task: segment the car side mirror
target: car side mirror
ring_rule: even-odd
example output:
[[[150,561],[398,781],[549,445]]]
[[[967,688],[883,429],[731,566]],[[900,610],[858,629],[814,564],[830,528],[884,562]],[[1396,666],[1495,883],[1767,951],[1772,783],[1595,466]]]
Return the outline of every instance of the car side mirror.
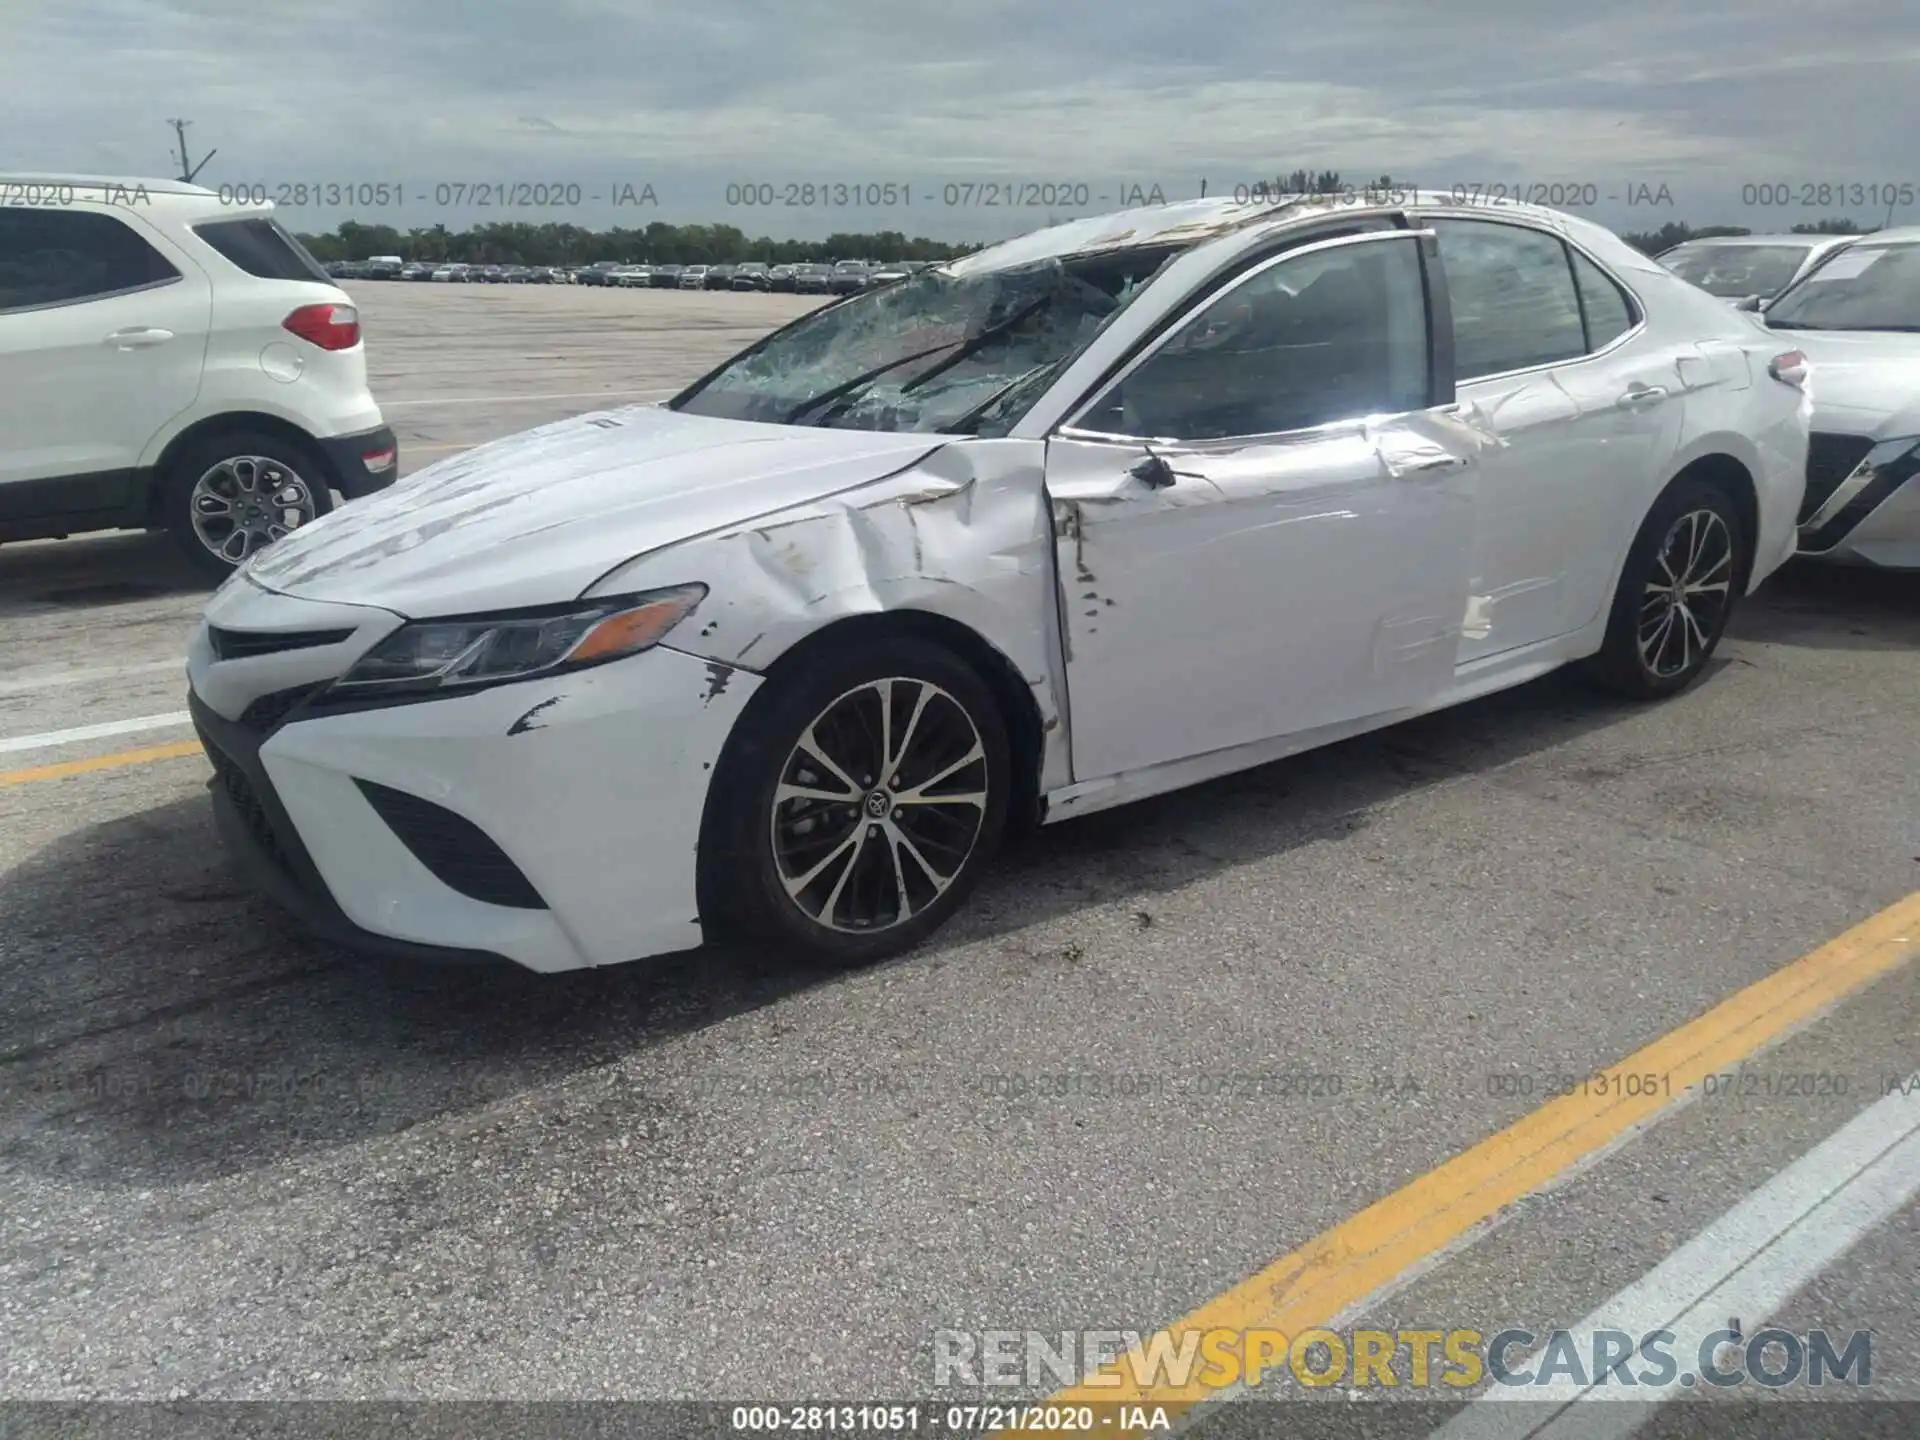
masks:
[[[1152,489],[1167,488],[1175,483],[1176,475],[1169,463],[1160,455],[1150,452],[1129,469],[1129,474]]]
[[[1749,295],[1737,302],[1735,309],[1746,312],[1761,312],[1764,303],[1763,297],[1756,295]]]

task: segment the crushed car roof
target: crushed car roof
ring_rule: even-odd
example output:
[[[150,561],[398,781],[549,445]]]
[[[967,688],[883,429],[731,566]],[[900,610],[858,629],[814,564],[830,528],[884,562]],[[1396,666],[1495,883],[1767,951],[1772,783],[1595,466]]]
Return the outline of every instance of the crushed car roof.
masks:
[[[939,267],[954,276],[977,275],[1025,264],[1135,247],[1195,245],[1256,224],[1279,224],[1330,212],[1375,212],[1409,208],[1458,210],[1466,203],[1450,192],[1407,188],[1378,193],[1365,190],[1318,194],[1262,196],[1249,201],[1224,196],[1133,208],[1050,226],[990,246]],[[1496,207],[1484,202],[1466,207],[1497,213],[1569,233],[1587,224],[1574,215],[1527,203],[1503,201]]]
[[[1312,197],[1286,198],[1280,201],[1241,202],[1227,196],[1132,208],[1043,228],[993,245],[942,267],[957,276],[973,275],[1048,259],[1113,249],[1166,244],[1195,243],[1293,207]]]

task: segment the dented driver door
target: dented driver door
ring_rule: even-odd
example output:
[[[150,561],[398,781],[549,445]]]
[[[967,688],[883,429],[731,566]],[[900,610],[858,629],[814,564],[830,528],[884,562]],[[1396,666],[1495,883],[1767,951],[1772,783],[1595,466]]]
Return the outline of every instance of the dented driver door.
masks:
[[[1334,240],[1288,253],[1211,298],[1048,441],[1047,486],[1054,513],[1074,778],[1081,783],[1252,742],[1421,705],[1451,683],[1473,562],[1479,433],[1462,422],[1430,371],[1419,234],[1400,231]]]

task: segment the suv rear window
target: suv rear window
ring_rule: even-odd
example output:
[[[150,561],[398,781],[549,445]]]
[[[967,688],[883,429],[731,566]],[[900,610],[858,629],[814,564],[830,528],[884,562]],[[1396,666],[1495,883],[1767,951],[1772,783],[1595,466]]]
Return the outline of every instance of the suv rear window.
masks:
[[[257,278],[332,283],[331,277],[292,235],[271,218],[256,217],[203,223],[193,227],[195,233],[232,264]]]
[[[0,312],[78,302],[136,290],[180,279],[178,270],[124,222],[111,216],[82,210],[57,210],[0,207]]]

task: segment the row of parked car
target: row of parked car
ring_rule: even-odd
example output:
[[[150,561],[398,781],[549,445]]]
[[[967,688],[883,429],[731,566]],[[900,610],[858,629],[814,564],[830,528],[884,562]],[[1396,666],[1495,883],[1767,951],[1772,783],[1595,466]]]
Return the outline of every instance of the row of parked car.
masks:
[[[575,277],[577,283],[630,288],[731,290],[812,294],[848,294],[907,277],[927,268],[929,262],[911,261],[884,263],[870,260],[848,259],[832,263],[769,264],[762,262],[707,265],[598,264],[582,268]]]
[[[904,278],[926,268],[930,262],[914,261],[889,262],[849,259],[830,263],[771,264],[760,262],[709,265],[649,264],[602,262],[574,267],[417,262],[389,256],[359,261],[333,261],[324,268],[332,278],[507,284],[578,284],[625,288],[753,291],[829,295],[848,294]]]

